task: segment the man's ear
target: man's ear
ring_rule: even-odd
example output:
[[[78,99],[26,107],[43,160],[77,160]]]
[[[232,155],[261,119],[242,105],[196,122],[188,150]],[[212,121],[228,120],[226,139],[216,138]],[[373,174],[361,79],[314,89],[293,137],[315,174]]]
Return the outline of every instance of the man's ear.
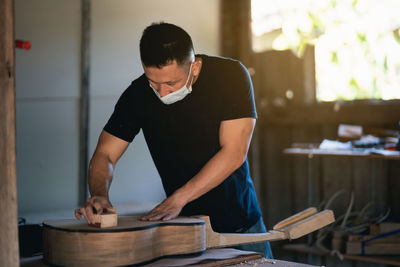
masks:
[[[192,63],[193,65],[193,74],[194,76],[198,76],[200,73],[202,66],[202,59],[200,58],[196,58],[194,62]]]

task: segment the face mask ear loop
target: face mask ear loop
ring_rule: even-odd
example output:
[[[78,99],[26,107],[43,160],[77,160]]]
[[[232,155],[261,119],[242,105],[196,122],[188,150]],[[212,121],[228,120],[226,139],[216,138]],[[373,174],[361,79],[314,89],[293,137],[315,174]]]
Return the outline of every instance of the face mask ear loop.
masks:
[[[193,74],[189,87],[187,87],[187,82],[185,86],[188,88],[189,92],[192,92],[192,84],[194,79],[194,75]],[[191,70],[193,62],[192,61],[189,71],[189,75],[188,79],[189,79],[191,72]]]
[[[190,93],[191,91],[192,93],[192,85],[194,78],[194,74],[190,83],[190,85],[191,86],[187,87]]]

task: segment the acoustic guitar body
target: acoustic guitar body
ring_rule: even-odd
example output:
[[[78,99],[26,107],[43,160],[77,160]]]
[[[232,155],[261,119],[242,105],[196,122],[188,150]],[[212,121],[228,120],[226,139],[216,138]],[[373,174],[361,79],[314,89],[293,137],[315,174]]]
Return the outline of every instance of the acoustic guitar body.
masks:
[[[206,250],[206,226],[204,220],[193,218],[181,217],[165,222],[157,221],[155,222],[141,221],[135,216],[120,216],[118,220],[118,226],[107,228],[95,228],[88,226],[85,222],[74,219],[50,221],[44,221],[44,260],[49,263],[60,266],[113,266],[136,265],[143,264],[164,257],[178,255],[185,255],[198,254]]]
[[[44,222],[44,260],[52,264],[62,266],[118,266],[143,264],[163,257],[179,255],[191,255],[200,253],[209,248],[214,248],[286,239],[296,239],[330,224],[335,221],[333,212],[329,210],[318,212],[316,208],[309,208],[290,217],[280,222],[270,231],[266,233],[244,234],[217,233],[212,230],[209,216],[181,217],[164,222],[160,221],[151,222],[138,220],[138,217],[131,216],[119,217],[117,226],[106,228],[96,228],[88,226],[85,222],[78,221],[74,219]]]

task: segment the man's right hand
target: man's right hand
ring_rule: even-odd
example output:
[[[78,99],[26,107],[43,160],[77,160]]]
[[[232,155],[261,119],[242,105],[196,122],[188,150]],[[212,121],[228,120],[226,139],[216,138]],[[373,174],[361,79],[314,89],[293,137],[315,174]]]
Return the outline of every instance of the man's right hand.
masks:
[[[83,206],[82,208],[78,209],[75,210],[75,217],[81,221],[82,215],[88,223],[91,224],[95,223],[94,212],[95,210],[96,214],[102,214],[104,209],[106,210],[113,207],[108,198],[101,196],[96,196],[89,198]]]

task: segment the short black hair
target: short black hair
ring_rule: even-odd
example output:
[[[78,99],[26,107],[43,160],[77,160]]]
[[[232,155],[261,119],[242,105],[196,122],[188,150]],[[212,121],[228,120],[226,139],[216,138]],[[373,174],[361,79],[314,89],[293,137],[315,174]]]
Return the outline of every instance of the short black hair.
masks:
[[[162,22],[158,23],[153,23],[144,30],[140,42],[140,54],[142,63],[147,67],[151,66],[162,67],[172,63],[172,61],[176,60],[179,66],[185,64],[194,52],[193,44],[191,38],[187,32],[178,26],[169,23]]]

